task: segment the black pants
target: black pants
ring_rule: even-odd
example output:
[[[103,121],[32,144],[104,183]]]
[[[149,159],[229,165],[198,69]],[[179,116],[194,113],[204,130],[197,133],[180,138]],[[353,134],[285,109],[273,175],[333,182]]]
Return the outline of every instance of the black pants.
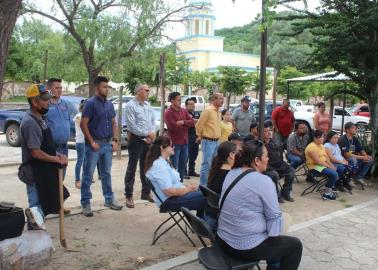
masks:
[[[280,270],[294,270],[298,269],[301,260],[303,247],[301,242],[298,238],[289,236],[279,236],[275,237],[270,237],[265,240],[256,247],[248,250],[239,250],[235,249],[230,246],[224,241],[219,237],[216,238],[222,250],[231,256],[233,256],[240,259],[241,258],[254,261],[266,260],[267,261],[275,261],[280,262]],[[275,269],[272,266],[268,266],[267,270]]]
[[[198,156],[199,150],[199,144],[194,142],[196,141],[195,140],[193,141],[189,141],[188,148],[188,173],[189,175],[194,173],[195,171],[195,162]]]
[[[138,162],[139,160],[140,176],[142,186],[142,190],[141,194],[146,195],[150,194],[150,188],[146,181],[144,170],[145,164],[145,160],[149,145],[139,138],[132,135],[128,142],[128,147],[129,159],[126,173],[124,181],[125,183],[125,197],[132,197],[133,195],[135,178],[135,174]]]

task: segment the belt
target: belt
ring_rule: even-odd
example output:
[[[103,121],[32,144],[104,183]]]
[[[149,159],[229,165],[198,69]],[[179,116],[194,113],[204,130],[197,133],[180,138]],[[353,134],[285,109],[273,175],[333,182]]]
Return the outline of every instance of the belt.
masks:
[[[67,147],[67,143],[65,144],[56,144],[54,145],[58,148],[63,148]]]
[[[94,139],[95,143],[96,142],[108,143],[111,142],[111,138],[106,138],[104,139]]]
[[[130,134],[130,137],[133,138],[140,138],[138,139],[142,140],[146,138],[146,136],[139,136],[135,134],[133,134],[133,133],[129,131],[128,134]]]
[[[213,141],[217,141],[220,139],[218,138],[213,138],[203,137],[201,138],[206,140]]]

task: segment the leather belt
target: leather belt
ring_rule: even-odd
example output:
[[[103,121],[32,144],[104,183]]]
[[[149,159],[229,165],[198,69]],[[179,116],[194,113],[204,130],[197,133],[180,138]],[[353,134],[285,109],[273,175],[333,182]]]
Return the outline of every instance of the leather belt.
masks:
[[[220,139],[218,138],[213,138],[203,137],[201,138],[206,140],[213,141],[217,141]]]

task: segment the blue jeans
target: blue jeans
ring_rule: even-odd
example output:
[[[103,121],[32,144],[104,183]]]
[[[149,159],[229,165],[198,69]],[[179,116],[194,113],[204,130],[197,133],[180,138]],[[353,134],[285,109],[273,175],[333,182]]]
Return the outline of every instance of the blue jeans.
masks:
[[[361,179],[366,177],[370,170],[373,164],[373,160],[366,162],[362,160],[358,159],[360,160],[357,160],[356,164],[358,168],[356,176],[356,179]]]
[[[76,143],[76,147],[77,157],[75,168],[75,181],[80,181],[81,179],[81,174],[80,176],[82,166],[84,162],[85,154],[85,143]]]
[[[163,211],[181,211],[181,207],[185,207],[189,209],[190,210],[197,210],[197,216],[202,217],[203,217],[203,214],[206,202],[206,199],[200,191],[193,191],[195,192],[191,192],[184,194],[186,195],[170,197],[166,200],[163,203],[159,208]]]
[[[333,188],[335,184],[338,180],[338,175],[337,171],[334,170],[329,168],[324,168],[321,173],[327,176],[328,178],[328,180],[325,186],[328,188]]]
[[[111,178],[112,156],[112,146],[110,143],[96,142],[100,144],[100,148],[98,151],[94,151],[90,145],[86,144],[85,147],[85,157],[83,171],[83,177],[81,185],[81,202],[82,206],[89,204],[92,197],[92,194],[90,188],[92,181],[93,175],[97,165],[97,162],[99,162],[103,195],[106,203],[110,203],[114,201],[114,194],[112,190]]]
[[[179,144],[174,144],[174,154],[171,158],[172,164],[175,169],[179,172],[181,180],[181,182],[183,181],[183,177],[185,172],[187,160],[188,158],[188,144],[178,145]]]
[[[297,155],[292,154],[288,154],[288,160],[290,164],[290,166],[294,168],[295,169],[299,167],[300,165],[304,163],[304,162],[301,157],[300,157]]]
[[[204,139],[203,138],[201,142],[202,156],[202,160],[200,172],[200,184],[203,185],[207,185],[208,179],[208,175],[211,165],[213,159],[216,154],[218,146],[218,141],[212,141]]]
[[[37,207],[39,212],[41,213],[42,217],[44,217],[43,211],[42,211],[40,202],[39,201],[39,197],[37,189],[35,183],[31,184],[33,185],[26,185],[27,194],[28,200],[29,208],[36,207]]]

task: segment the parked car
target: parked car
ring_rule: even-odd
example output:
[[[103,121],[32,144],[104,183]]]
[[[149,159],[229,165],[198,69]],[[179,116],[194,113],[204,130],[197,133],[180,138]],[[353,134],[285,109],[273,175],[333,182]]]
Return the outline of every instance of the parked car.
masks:
[[[332,129],[337,130],[341,130],[342,128],[342,116],[344,113],[344,123],[348,122],[352,122],[355,123],[358,129],[363,128],[367,125],[368,125],[370,119],[368,117],[362,116],[358,116],[352,115],[351,110],[350,112],[347,108],[344,111],[342,107],[334,107],[333,120]],[[300,121],[305,123],[306,124],[308,128],[314,129],[313,120],[314,113],[305,111],[301,111],[294,109],[294,116],[296,121]]]
[[[366,104],[357,104],[352,107],[351,110],[352,115],[355,115],[369,117],[370,119],[370,116],[369,105],[365,103]]]
[[[301,100],[290,100],[289,103],[290,101],[290,106],[300,111],[302,110],[303,111],[314,112],[314,106],[312,105],[305,105],[305,103]]]
[[[264,116],[265,114],[264,120],[270,120],[273,110],[273,101],[271,100],[266,100],[265,105],[265,111]],[[259,117],[259,102],[255,100],[252,100],[250,104],[250,105],[249,109],[253,111],[254,114],[256,119],[260,118]],[[233,112],[236,108],[240,108],[240,104],[239,103],[236,107],[230,108],[230,111]],[[281,101],[277,101],[276,104],[276,106],[281,106],[282,104],[282,102]]]
[[[27,109],[16,109],[14,110],[0,110],[0,132],[6,133],[6,139],[9,145],[16,147],[19,147],[21,144],[20,129],[20,124],[25,114]],[[85,98],[81,97],[73,96],[62,96],[62,99],[66,101],[69,107],[70,114],[71,120],[77,114],[79,105],[81,100]],[[75,134],[75,126],[72,120],[70,127],[70,140],[74,140]]]

